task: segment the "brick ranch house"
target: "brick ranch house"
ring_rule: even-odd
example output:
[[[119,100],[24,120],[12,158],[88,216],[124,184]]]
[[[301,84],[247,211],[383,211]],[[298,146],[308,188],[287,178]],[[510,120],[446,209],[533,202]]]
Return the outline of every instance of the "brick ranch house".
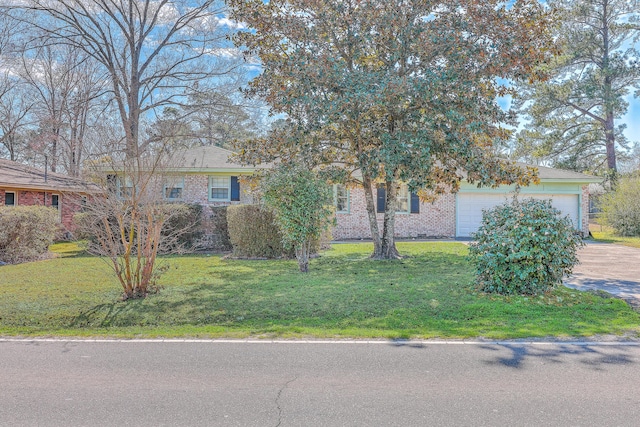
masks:
[[[415,195],[408,194],[406,186],[402,186],[399,195],[400,208],[396,217],[396,236],[400,238],[443,237],[468,237],[479,227],[483,209],[488,209],[513,197],[515,187],[503,186],[496,189],[482,188],[463,182],[458,193],[443,195],[433,203],[420,201]],[[232,152],[218,147],[198,147],[184,152],[174,158],[174,167],[167,171],[170,177],[163,186],[163,195],[166,200],[200,204],[206,206],[252,203],[252,197],[241,188],[240,176],[253,174],[255,168],[232,163],[228,159]],[[554,206],[570,217],[579,231],[584,235],[588,235],[589,184],[601,181],[597,178],[575,172],[543,167],[539,167],[540,184],[522,188],[520,192],[523,197],[551,199]],[[336,208],[336,225],[333,231],[334,240],[371,238],[365,205],[364,190],[360,188],[346,188],[340,185],[334,185],[334,201]],[[382,225],[384,206],[384,193],[380,188],[377,195],[378,221]]]
[[[83,198],[98,191],[97,187],[82,180],[57,173],[48,172],[5,159],[0,159],[0,206],[45,206],[52,207],[58,210],[62,232],[73,232],[75,228],[73,220],[74,214],[81,210]]]

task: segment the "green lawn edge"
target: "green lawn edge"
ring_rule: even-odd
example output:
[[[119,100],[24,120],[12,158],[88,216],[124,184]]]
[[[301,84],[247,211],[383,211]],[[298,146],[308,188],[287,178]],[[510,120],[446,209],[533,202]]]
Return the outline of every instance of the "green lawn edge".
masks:
[[[296,272],[296,261],[241,261],[208,254],[164,258],[168,271],[160,280],[161,292],[144,300],[122,302],[118,300],[119,289],[104,260],[88,256],[76,245],[68,243],[52,247],[58,258],[27,264],[0,267],[0,337],[22,337],[192,339],[383,339],[458,340],[478,338],[492,340],[528,339],[582,339],[605,336],[633,340],[640,338],[640,315],[621,300],[593,293],[586,293],[562,287],[539,297],[486,295],[473,289],[473,269],[466,258],[467,246],[454,242],[402,242],[397,245],[406,258],[398,261],[374,261],[369,259],[370,243],[337,244],[311,263],[311,272],[306,275]]]

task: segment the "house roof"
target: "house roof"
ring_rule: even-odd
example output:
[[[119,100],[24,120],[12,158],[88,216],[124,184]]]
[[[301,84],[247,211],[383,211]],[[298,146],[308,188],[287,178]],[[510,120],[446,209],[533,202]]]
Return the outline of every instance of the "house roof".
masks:
[[[171,169],[186,171],[211,171],[215,170],[226,171],[237,171],[241,170],[252,171],[256,169],[262,169],[272,167],[269,164],[258,165],[254,167],[228,161],[234,152],[215,146],[202,146],[175,153],[171,161]]]
[[[50,172],[45,173],[45,171],[12,161],[5,159],[0,159],[0,187],[15,189],[66,192],[89,193],[98,191],[98,187],[94,185],[81,180],[58,173]]]
[[[530,166],[534,167],[538,169],[538,176],[541,180],[550,181],[569,181],[590,183],[595,182],[601,182],[602,178],[572,171],[541,166],[528,165],[524,163],[518,162],[517,165],[521,167]]]
[[[193,173],[204,172],[251,172],[257,169],[263,169],[272,168],[272,164],[262,164],[255,166],[251,166],[229,161],[230,157],[236,153],[218,146],[201,146],[177,152],[171,158],[170,165],[167,169],[178,172],[189,172]],[[551,182],[565,182],[588,183],[602,182],[602,179],[597,177],[572,171],[540,166],[528,165],[524,163],[518,162],[519,167],[532,166],[538,168],[538,176],[542,181]],[[360,176],[359,171],[355,171],[355,176]]]
[[[522,168],[529,167],[533,167],[537,169],[539,179],[544,182],[573,183],[587,184],[590,183],[599,183],[603,181],[602,178],[572,171],[541,166],[530,165],[522,162],[516,162],[516,165]],[[355,170],[354,175],[357,179],[361,179],[361,174],[359,170]],[[467,175],[465,171],[461,171],[461,176],[465,179]]]

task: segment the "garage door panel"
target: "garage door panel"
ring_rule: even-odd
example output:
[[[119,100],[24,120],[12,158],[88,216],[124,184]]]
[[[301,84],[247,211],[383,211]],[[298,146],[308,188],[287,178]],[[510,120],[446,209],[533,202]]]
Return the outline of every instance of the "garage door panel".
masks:
[[[509,194],[473,193],[458,193],[457,198],[456,223],[457,227],[456,232],[456,236],[461,237],[469,237],[471,233],[476,232],[481,224],[483,210],[490,209],[511,200],[513,196]],[[553,195],[551,194],[523,194],[518,197],[521,199],[531,198],[538,199],[551,199],[554,207],[561,211],[563,215],[568,215],[577,229],[580,223],[579,218],[579,200],[578,195],[572,194]]]

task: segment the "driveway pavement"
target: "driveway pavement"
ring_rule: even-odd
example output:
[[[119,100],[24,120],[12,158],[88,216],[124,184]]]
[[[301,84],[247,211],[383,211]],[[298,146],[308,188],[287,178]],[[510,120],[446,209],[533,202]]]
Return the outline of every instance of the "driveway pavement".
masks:
[[[640,308],[640,248],[635,248],[614,244],[588,242],[579,252],[580,263],[574,269],[574,274],[564,279],[564,285],[579,290],[592,290],[597,289],[605,291],[628,302],[636,308]]]

